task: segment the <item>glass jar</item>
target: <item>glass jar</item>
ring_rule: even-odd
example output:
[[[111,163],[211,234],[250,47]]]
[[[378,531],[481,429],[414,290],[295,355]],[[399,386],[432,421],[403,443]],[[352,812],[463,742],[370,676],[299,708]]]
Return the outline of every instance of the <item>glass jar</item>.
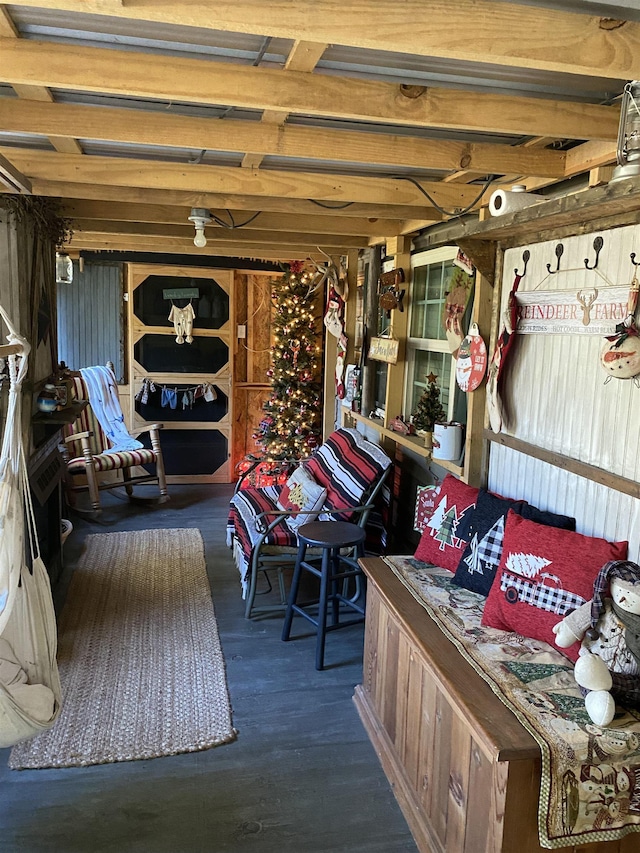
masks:
[[[57,410],[57,395],[55,386],[51,384],[45,384],[37,399],[37,406],[39,411],[43,413],[51,413]]]

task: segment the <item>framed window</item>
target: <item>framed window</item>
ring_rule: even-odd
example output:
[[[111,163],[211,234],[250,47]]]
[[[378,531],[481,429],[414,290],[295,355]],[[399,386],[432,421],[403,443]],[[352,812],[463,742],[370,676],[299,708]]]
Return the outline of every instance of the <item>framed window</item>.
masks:
[[[442,404],[449,420],[466,421],[466,399],[464,393],[458,391],[455,375],[455,361],[452,357],[443,322],[447,294],[455,277],[467,274],[452,263],[457,253],[457,247],[443,247],[438,249],[417,253],[412,258],[411,265],[412,273],[411,300],[407,344],[407,369],[405,377],[405,412],[410,413],[415,411],[417,401],[428,383],[427,377],[433,373],[437,378],[436,383],[440,389]]]

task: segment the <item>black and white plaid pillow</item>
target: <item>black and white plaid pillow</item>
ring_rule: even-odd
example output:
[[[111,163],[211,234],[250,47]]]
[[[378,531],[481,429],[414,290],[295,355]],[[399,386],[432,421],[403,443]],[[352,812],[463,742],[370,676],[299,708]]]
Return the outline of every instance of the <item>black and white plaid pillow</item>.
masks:
[[[524,505],[524,501],[515,501],[501,498],[481,488],[469,530],[470,540],[461,558],[454,576],[454,582],[458,585],[487,596],[492,585],[502,552],[505,519],[509,509],[513,509],[516,513],[520,513]]]

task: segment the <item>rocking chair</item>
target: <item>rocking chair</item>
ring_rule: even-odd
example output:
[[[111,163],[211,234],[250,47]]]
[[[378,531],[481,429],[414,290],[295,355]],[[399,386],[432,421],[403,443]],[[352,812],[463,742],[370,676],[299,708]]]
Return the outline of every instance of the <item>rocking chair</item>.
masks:
[[[72,381],[72,399],[76,401],[89,401],[79,414],[74,422],[65,428],[64,444],[60,448],[66,467],[66,493],[68,505],[78,512],[96,516],[101,513],[100,492],[123,487],[131,500],[141,500],[133,494],[133,485],[145,483],[158,483],[159,496],[150,500],[161,504],[169,500],[159,433],[163,425],[157,423],[146,426],[136,432],[136,436],[148,431],[150,436],[151,448],[145,447],[125,430],[124,419],[117,397],[117,381],[110,367],[87,369],[91,371],[98,371],[111,391],[110,406],[120,414],[116,418],[120,435],[128,436],[129,441],[121,442],[110,439],[92,407],[87,381],[81,372],[70,371],[66,374]],[[90,509],[76,507],[76,494],[86,492],[89,496]],[[132,473],[132,468],[154,465],[155,473]],[[122,478],[99,479],[100,473],[122,471]],[[68,450],[80,444],[81,456]],[[101,406],[95,405],[99,412]]]

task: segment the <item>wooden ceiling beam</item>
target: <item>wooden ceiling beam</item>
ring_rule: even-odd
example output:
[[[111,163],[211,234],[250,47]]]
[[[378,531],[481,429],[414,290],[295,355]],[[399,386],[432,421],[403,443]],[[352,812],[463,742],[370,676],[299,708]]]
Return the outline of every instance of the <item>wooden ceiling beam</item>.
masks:
[[[11,161],[0,154],[0,190],[4,190],[11,194],[32,195],[32,186],[30,181],[16,167]]]
[[[13,88],[19,98],[34,101],[53,101],[53,97],[49,89],[44,86],[37,86],[16,84]],[[44,134],[49,136],[49,140],[56,150],[67,153],[82,153],[81,147],[77,141],[66,134],[59,137],[54,135]],[[19,39],[20,35],[4,4],[0,6],[0,36],[7,38]]]
[[[291,214],[256,211],[213,209],[211,213],[226,223],[244,223],[255,213],[260,214],[242,228],[246,231],[264,230],[304,233],[322,232],[326,235],[369,236],[380,233],[380,221],[361,217],[351,217]],[[62,212],[65,217],[100,222],[123,222],[183,225],[188,222],[190,207],[165,204],[139,204],[123,202],[109,202],[89,200],[68,200],[62,204]],[[385,220],[384,225],[385,230],[391,229],[391,233],[405,224],[400,220]],[[206,228],[220,231],[221,227],[212,221]]]
[[[0,128],[13,132],[76,137],[104,141],[228,152],[252,152],[260,156],[269,155],[385,165],[390,168],[407,167],[455,170],[464,167],[465,173],[484,174],[509,172],[559,178],[565,175],[565,152],[495,144],[421,139],[416,137],[293,126],[284,126],[240,120],[230,122],[147,111],[76,105],[26,102],[12,99],[0,99]]]
[[[152,21],[185,26],[345,45],[352,47],[412,54],[618,79],[640,79],[640,24],[632,21],[615,22],[592,15],[494,0],[441,0],[404,0],[400,8],[396,0],[360,0],[350,3],[339,0],[283,0],[276,4],[255,0],[216,0],[215,7],[206,2],[170,3],[165,0],[138,0],[120,5],[97,0],[23,0],[22,5],[123,18],[138,22]]]
[[[285,63],[284,70],[289,71],[312,72],[328,45],[296,40],[293,45]],[[283,125],[287,117],[287,113],[263,110],[262,123],[279,126]],[[248,148],[247,152],[243,158],[241,166],[251,168],[258,168],[264,157],[264,153],[253,152]]]
[[[568,177],[596,168],[616,163],[617,157],[617,147],[615,144],[599,142],[588,142],[573,148],[567,152],[565,172]]]
[[[169,204],[186,208],[201,207],[212,209],[222,208],[252,212],[259,210],[303,217],[313,216],[366,218],[373,223],[378,222],[386,229],[388,219],[392,229],[398,220],[421,216],[432,221],[441,221],[442,215],[428,204],[421,209],[408,205],[394,204],[390,205],[353,203],[346,206],[321,205],[308,200],[279,197],[260,197],[227,193],[212,193],[197,191],[157,189],[132,186],[126,187],[35,178],[32,182],[34,195],[45,196],[71,200],[78,199],[124,202],[139,204]]]
[[[228,243],[239,243],[264,244],[271,246],[282,244],[294,244],[303,242],[316,246],[343,249],[365,247],[368,241],[368,237],[329,234],[247,230],[240,228],[229,230],[206,226],[205,233],[208,240],[221,240]],[[153,236],[184,239],[193,241],[194,229],[192,224],[184,225],[106,221],[75,219],[73,223],[74,232],[81,236],[85,234],[108,236],[112,235],[135,236]]]
[[[89,234],[85,236],[75,234],[68,245],[69,250],[86,251],[127,251],[194,254],[202,257],[219,255],[248,257],[268,260],[273,259],[304,259],[312,256],[321,261],[322,257],[317,247],[309,244],[280,244],[272,247],[261,244],[242,244],[212,239],[207,241],[207,246],[202,249],[195,247],[192,240],[187,239],[147,236],[131,236],[119,235],[107,236]]]
[[[429,87],[418,89],[391,83],[248,66],[189,58],[161,56],[148,53],[76,46],[70,51],[67,45],[18,39],[0,39],[0,79],[13,84],[48,86],[85,92],[106,93],[178,102],[217,105],[231,104],[237,107],[423,127],[581,139],[614,140],[617,136],[619,108],[581,103]]]
[[[425,205],[425,196],[411,182],[400,179],[379,178],[270,170],[251,170],[195,164],[182,164],[150,160],[93,156],[82,156],[19,148],[0,148],[0,153],[12,160],[16,167],[32,180],[36,179],[179,190],[247,195],[259,197],[279,197],[320,200],[326,202],[351,202],[414,205],[419,208]],[[478,186],[439,183],[423,181],[421,185],[437,203],[447,209],[462,208],[477,200]],[[483,196],[485,204],[491,194],[488,188]]]

